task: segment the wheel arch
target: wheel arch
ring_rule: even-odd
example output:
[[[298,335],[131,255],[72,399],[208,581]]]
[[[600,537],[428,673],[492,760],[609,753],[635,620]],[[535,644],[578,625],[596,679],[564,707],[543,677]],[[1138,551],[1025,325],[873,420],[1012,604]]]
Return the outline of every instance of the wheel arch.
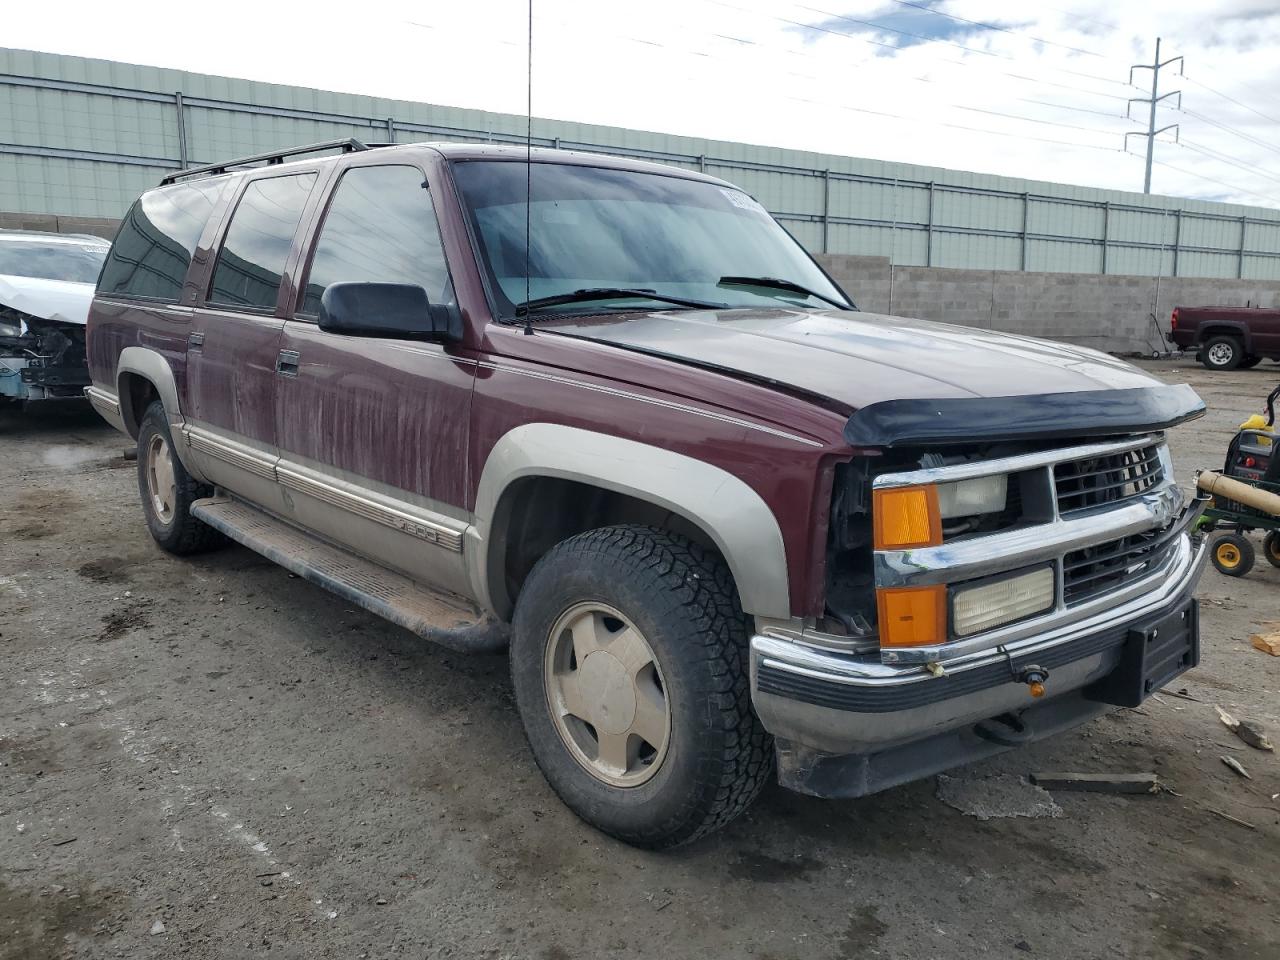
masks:
[[[1213,321],[1206,324],[1202,324],[1198,331],[1197,343],[1202,344],[1206,343],[1211,339],[1218,336],[1229,336],[1240,340],[1246,352],[1250,350],[1252,343],[1252,338],[1248,327],[1241,323],[1226,321]]]
[[[784,542],[775,515],[761,497],[743,481],[719,467],[673,451],[601,433],[556,424],[526,424],[503,435],[487,458],[477,489],[473,526],[468,530],[469,573],[477,599],[499,617],[509,620],[520,583],[538,557],[555,543],[588,529],[623,522],[649,523],[671,529],[715,548],[724,558],[734,576],[744,611],[755,616],[785,618],[790,616],[789,584]]]
[[[130,436],[136,439],[147,407],[153,399],[160,399],[171,424],[182,422],[175,377],[166,359],[155,350],[136,346],[124,348],[117,363],[116,382],[121,418]]]

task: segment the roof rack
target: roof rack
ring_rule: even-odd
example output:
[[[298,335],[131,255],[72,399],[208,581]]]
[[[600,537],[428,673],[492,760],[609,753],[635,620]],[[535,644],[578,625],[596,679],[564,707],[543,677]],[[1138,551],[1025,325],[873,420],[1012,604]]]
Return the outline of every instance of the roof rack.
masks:
[[[288,158],[326,150],[338,149],[343,153],[364,151],[381,145],[369,145],[353,138],[321,142],[280,151],[274,151],[210,165],[185,169],[165,176],[161,181],[161,185],[170,185],[182,179],[199,176],[212,176],[227,173],[229,168],[238,167],[256,163],[271,165],[281,164]]]

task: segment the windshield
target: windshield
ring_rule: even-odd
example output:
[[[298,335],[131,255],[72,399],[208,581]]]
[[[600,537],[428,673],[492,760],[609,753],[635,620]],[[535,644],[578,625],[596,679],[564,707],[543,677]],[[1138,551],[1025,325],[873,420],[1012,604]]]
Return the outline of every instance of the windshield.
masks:
[[[759,204],[737,189],[670,176],[567,164],[533,163],[531,179],[529,283],[526,295],[526,164],[518,161],[462,161],[453,168],[502,317],[515,317],[518,304],[590,290],[649,291],[669,297],[733,307],[779,306],[829,307],[821,299],[793,290],[743,284],[740,278],[777,278],[843,303],[845,299],[802,249]],[[555,305],[555,313],[676,309],[683,307],[642,297],[612,297]]]
[[[106,244],[0,238],[0,274],[4,275],[95,284],[109,248]]]

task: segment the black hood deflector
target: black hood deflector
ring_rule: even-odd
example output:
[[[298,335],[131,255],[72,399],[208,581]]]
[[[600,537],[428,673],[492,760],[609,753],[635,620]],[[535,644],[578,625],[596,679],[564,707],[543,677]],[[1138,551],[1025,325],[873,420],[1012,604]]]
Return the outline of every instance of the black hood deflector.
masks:
[[[871,404],[851,415],[843,431],[845,439],[855,448],[961,444],[978,442],[1077,439],[1161,430],[1203,415],[1205,404],[1188,384],[998,397],[915,399],[890,400]]]

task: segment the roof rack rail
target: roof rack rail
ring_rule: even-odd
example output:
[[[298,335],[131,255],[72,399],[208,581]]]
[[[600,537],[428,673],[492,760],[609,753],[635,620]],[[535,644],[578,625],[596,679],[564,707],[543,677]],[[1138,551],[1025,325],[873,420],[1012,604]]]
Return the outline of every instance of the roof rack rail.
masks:
[[[258,163],[269,165],[281,164],[288,158],[326,150],[338,149],[345,153],[364,151],[374,147],[352,138],[326,141],[290,149],[265,153],[204,166],[184,169],[166,176],[161,181],[161,185],[169,185],[188,177],[221,175],[227,172],[229,168]]]

